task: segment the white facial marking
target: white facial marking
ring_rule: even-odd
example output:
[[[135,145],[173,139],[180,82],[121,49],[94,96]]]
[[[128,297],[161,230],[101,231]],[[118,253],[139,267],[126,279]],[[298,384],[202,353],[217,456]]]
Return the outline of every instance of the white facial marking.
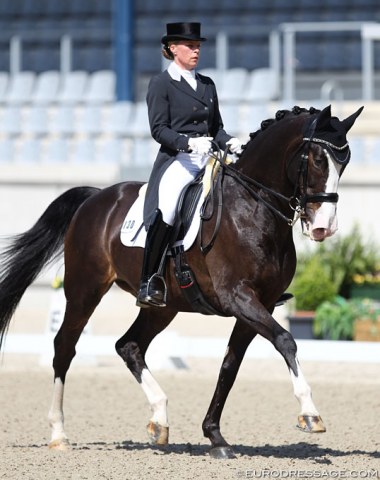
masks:
[[[314,218],[310,221],[311,224],[308,229],[309,230],[311,239],[316,240],[320,240],[320,239],[313,230],[322,229],[326,231],[326,236],[330,236],[334,234],[337,229],[337,220],[336,216],[337,210],[337,204],[332,202],[323,202],[315,213]],[[326,150],[323,150],[327,158],[329,168],[328,177],[325,186],[325,192],[330,193],[336,193],[338,189],[341,166],[336,164]]]

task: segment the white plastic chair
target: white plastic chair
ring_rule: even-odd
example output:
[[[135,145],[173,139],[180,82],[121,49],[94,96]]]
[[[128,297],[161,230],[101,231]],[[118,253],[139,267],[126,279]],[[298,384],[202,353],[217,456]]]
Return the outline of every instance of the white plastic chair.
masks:
[[[8,90],[5,98],[5,102],[10,105],[18,105],[27,103],[31,103],[32,94],[35,83],[36,76],[34,72],[24,71],[10,76],[10,81]]]
[[[35,88],[31,98],[32,104],[44,105],[55,102],[57,99],[60,83],[60,72],[51,70],[40,73],[37,78]]]
[[[253,101],[264,101],[275,100],[278,96],[278,85],[276,73],[274,70],[267,68],[261,68],[252,71],[249,75],[248,84],[247,89],[244,96],[246,100]]]
[[[108,70],[101,70],[94,73],[90,75],[87,88],[83,98],[84,102],[92,104],[97,103],[105,103],[114,101],[115,99],[116,76],[114,71]]]
[[[102,134],[103,124],[103,116],[102,107],[96,106],[85,106],[78,116],[77,129],[77,133],[92,136],[96,136]]]
[[[23,132],[35,136],[44,136],[48,134],[49,130],[49,117],[47,108],[42,106],[34,106],[27,111],[23,125]]]
[[[129,128],[129,132],[134,136],[145,137],[150,136],[150,127],[149,123],[147,107],[146,103],[141,101],[142,102],[137,102],[134,106],[134,110],[132,114],[131,122]]]
[[[12,137],[21,135],[22,131],[22,111],[21,107],[17,106],[7,106],[3,109],[0,121],[0,133],[7,136]]]
[[[81,138],[74,141],[72,147],[70,154],[70,161],[74,163],[88,163],[90,164],[94,162],[96,156],[95,145],[95,141],[91,138]]]
[[[14,159],[15,147],[14,140],[9,138],[3,138],[5,139],[0,139],[0,162],[1,164],[6,163],[11,163]]]
[[[247,69],[241,68],[233,68],[226,71],[223,76],[223,81],[221,89],[218,89],[218,97],[220,102],[226,102],[239,101],[245,99],[245,93],[247,89],[248,73]]]
[[[0,103],[4,103],[6,96],[7,90],[9,83],[9,76],[8,72],[0,72]]]
[[[125,102],[118,102],[111,104],[109,108],[104,122],[103,129],[104,133],[120,137],[124,137],[130,135],[130,129],[133,107],[133,103],[127,101]]]
[[[110,138],[98,143],[96,157],[97,162],[101,163],[116,164],[120,164],[123,159],[123,140],[119,138]]]
[[[53,112],[51,120],[49,124],[49,132],[56,135],[61,136],[73,136],[76,132],[76,119],[74,107],[68,105],[57,107]]]
[[[78,70],[70,72],[63,76],[61,86],[57,96],[57,102],[64,104],[74,104],[78,103],[83,102],[84,95],[88,80],[88,72]]]
[[[351,164],[353,165],[365,163],[373,163],[377,156],[377,152],[372,152],[376,155],[372,155],[371,149],[369,149],[369,155],[367,155],[367,146],[364,137],[354,136],[356,137],[350,137],[349,141],[349,145],[351,153]],[[372,145],[375,146],[375,144]]]
[[[27,139],[21,142],[18,149],[15,161],[23,163],[38,163],[41,159],[41,140],[34,138],[30,139]]]
[[[51,139],[47,141],[43,159],[46,163],[63,163],[67,161],[69,156],[69,142],[66,138],[59,137]]]
[[[199,70],[199,73],[212,79],[216,86],[218,94],[218,98],[219,96],[219,92],[222,90],[224,82],[224,76],[225,72],[221,70],[219,70],[215,68],[205,68],[207,69],[203,69]]]
[[[133,142],[131,164],[139,167],[152,166],[156,157],[157,151],[153,151],[157,144],[150,138],[140,138],[136,137]]]
[[[225,131],[229,134],[235,136],[239,136],[240,130],[240,113],[239,104],[235,103],[220,104],[220,111],[222,118],[224,126]]]
[[[245,118],[244,122],[245,123],[241,125],[242,135],[248,137],[249,134],[258,130],[261,128],[261,122],[269,118],[273,118],[273,114],[271,114],[268,107],[266,103],[261,104],[255,104],[250,107]]]

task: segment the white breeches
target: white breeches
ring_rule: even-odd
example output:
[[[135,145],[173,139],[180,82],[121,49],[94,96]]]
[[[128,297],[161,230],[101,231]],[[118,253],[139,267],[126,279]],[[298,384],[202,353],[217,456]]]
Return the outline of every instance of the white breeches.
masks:
[[[183,189],[187,185],[198,176],[197,175],[206,164],[209,157],[207,155],[203,155],[183,153],[179,153],[174,161],[167,169],[161,179],[158,194],[158,208],[162,211],[163,221],[169,225],[173,225],[175,217],[175,213],[178,200]]]

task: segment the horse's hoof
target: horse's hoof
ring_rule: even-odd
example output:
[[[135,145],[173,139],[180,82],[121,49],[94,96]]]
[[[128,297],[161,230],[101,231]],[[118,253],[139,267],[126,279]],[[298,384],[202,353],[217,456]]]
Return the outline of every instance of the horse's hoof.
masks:
[[[156,422],[150,422],[147,426],[147,430],[149,439],[149,443],[155,445],[166,445],[168,444],[169,434],[169,427],[163,426],[159,424]]]
[[[298,418],[298,423],[297,428],[304,432],[311,433],[321,433],[326,432],[326,429],[320,416],[303,415],[299,415]]]
[[[212,458],[219,459],[235,459],[236,455],[235,454],[230,446],[218,446],[220,447],[215,447],[211,448],[209,453]]]
[[[69,442],[67,438],[62,438],[64,439],[57,439],[50,442],[48,446],[49,449],[54,450],[65,451],[70,450],[71,447]]]

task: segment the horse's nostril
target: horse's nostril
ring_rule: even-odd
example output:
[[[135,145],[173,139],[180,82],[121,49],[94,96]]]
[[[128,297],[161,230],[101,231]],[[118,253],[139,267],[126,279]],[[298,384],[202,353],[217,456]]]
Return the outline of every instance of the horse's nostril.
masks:
[[[316,241],[320,241],[324,240],[328,235],[329,237],[329,233],[328,229],[322,228],[316,228],[312,230],[312,238]]]

